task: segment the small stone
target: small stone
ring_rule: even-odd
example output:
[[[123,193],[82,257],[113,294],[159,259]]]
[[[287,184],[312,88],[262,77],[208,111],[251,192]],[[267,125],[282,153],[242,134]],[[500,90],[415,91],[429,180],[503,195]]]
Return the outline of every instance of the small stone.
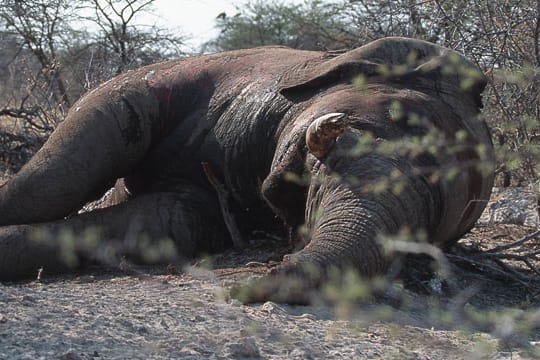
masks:
[[[180,350],[180,353],[182,357],[191,356],[197,356],[201,354],[201,353],[193,348],[185,346]]]
[[[305,348],[298,348],[298,347],[294,349],[289,353],[289,358],[292,359],[311,359],[315,356],[314,355],[309,349]]]
[[[148,330],[144,325],[140,324],[134,324],[133,327],[134,330],[140,334],[147,334],[148,332]]]
[[[436,277],[433,278],[429,280],[428,285],[432,293],[439,295],[443,294],[442,293],[442,283],[440,279]]]
[[[72,349],[67,352],[59,357],[60,360],[82,360],[81,356],[74,350],[73,351]]]
[[[25,302],[23,301],[31,302],[35,302],[35,298],[33,296],[29,295],[23,295],[21,298],[22,301]]]
[[[229,304],[235,307],[239,307],[243,305],[242,302],[241,302],[237,299],[233,299],[235,298],[231,299],[230,299],[229,303],[231,303]]]
[[[270,314],[281,314],[286,315],[287,313],[285,309],[274,302],[268,301],[261,305],[260,309]]]
[[[256,358],[260,357],[260,353],[258,347],[254,338],[253,337],[241,338],[241,342],[235,343],[231,343],[227,345],[227,356],[235,358]]]
[[[35,303],[36,302],[36,298],[32,296],[28,295],[24,295],[21,297],[21,301],[22,305],[27,306],[33,306]]]
[[[202,316],[200,315],[195,315],[195,316],[190,318],[189,320],[192,322],[203,322],[207,320]]]

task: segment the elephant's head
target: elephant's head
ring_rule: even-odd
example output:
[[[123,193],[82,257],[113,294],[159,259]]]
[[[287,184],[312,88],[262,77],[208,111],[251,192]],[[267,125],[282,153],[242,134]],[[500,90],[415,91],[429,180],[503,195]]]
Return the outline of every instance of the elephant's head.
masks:
[[[285,217],[299,219],[298,202],[305,201],[305,213],[302,220],[305,224],[304,248],[287,257],[278,272],[296,272],[303,264],[323,270],[333,267],[352,266],[367,277],[384,272],[389,263],[379,240],[382,236],[395,234],[407,228],[412,233],[424,231],[428,241],[440,245],[449,244],[468,230],[479,216],[489,195],[493,178],[491,172],[481,172],[478,167],[482,161],[491,161],[492,154],[489,134],[484,124],[476,119],[481,102],[480,95],[485,85],[485,77],[472,64],[456,53],[429,43],[415,40],[390,38],[378,41],[323,62],[306,65],[303,72],[296,72],[282,81],[282,93],[293,100],[303,99],[302,111],[288,129],[283,130],[270,175],[263,185],[263,193],[272,207]],[[289,182],[291,178],[307,178],[307,193],[301,198],[301,182]]]

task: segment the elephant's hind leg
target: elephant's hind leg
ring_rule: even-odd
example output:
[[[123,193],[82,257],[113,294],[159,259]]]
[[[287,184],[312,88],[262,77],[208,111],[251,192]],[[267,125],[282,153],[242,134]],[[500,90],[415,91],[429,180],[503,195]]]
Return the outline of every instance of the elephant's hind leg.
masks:
[[[206,252],[214,252],[222,250],[230,240],[221,216],[217,200],[209,193],[197,187],[193,187],[179,193],[157,193],[142,195],[118,205],[74,216],[66,220],[32,225],[20,225],[0,227],[0,280],[14,280],[35,277],[39,268],[43,268],[45,274],[65,272],[78,267],[85,261],[109,262],[118,260],[118,255],[124,255],[137,262],[152,263],[161,263]]]

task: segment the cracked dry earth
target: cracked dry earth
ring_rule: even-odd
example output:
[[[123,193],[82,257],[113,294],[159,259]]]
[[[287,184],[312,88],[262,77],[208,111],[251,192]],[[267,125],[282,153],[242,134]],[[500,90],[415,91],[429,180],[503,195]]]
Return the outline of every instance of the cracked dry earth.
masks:
[[[395,282],[392,296],[348,302],[319,301],[313,306],[293,306],[271,303],[244,305],[228,298],[229,287],[258,276],[267,267],[257,263],[253,266],[245,266],[250,261],[265,261],[274,256],[272,249],[255,247],[242,253],[233,251],[212,259],[215,271],[205,270],[196,265],[185,273],[168,276],[165,268],[134,267],[119,269],[92,269],[80,274],[15,284],[0,284],[0,359],[310,359],[526,359],[540,357],[540,313],[537,287],[530,287],[510,281],[485,277],[480,269],[456,270],[457,294],[415,292]],[[474,229],[464,242],[482,244],[487,242],[510,243],[536,230],[528,226],[492,224]],[[530,246],[540,247],[537,241]]]

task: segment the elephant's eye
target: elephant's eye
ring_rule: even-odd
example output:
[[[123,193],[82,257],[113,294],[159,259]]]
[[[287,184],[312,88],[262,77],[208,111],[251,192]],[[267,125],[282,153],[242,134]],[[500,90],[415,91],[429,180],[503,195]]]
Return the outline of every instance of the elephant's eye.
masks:
[[[427,113],[421,109],[408,109],[403,107],[399,103],[400,107],[395,106],[391,106],[388,112],[389,117],[392,122],[401,130],[409,135],[416,136],[425,135],[428,131],[428,126],[429,118]]]
[[[355,123],[351,126],[355,129],[360,131],[361,133],[368,134],[375,138],[380,137],[384,137],[384,129],[376,124],[370,123]]]

